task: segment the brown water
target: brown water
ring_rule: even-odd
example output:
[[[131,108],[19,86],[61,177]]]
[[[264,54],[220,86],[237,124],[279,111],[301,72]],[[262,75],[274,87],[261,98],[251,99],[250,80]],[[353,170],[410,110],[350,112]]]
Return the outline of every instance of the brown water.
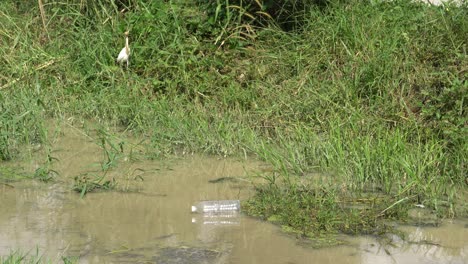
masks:
[[[46,184],[30,181],[14,183],[14,188],[0,184],[0,255],[5,255],[15,249],[39,251],[54,262],[60,262],[60,256],[80,256],[80,263],[286,263],[323,263],[468,263],[468,234],[467,221],[445,222],[440,228],[403,227],[409,236],[405,242],[397,236],[392,236],[384,243],[374,237],[360,237],[348,238],[348,245],[322,249],[309,248],[293,237],[282,233],[280,227],[245,216],[222,219],[208,219],[190,213],[190,206],[199,200],[245,199],[253,193],[249,177],[265,166],[258,162],[191,156],[176,160],[128,162],[128,158],[122,157],[117,168],[113,169],[107,176],[116,178],[119,183],[118,189],[123,191],[90,193],[83,199],[70,189],[73,177],[84,172],[100,172],[98,164],[103,160],[102,150],[95,144],[96,140],[71,127],[64,127],[54,143],[53,156],[60,160],[53,165],[64,181],[51,184]],[[25,168],[31,170],[37,167],[38,158],[33,155],[31,161],[22,164]],[[232,179],[214,183],[209,182],[224,177],[232,177]],[[196,255],[192,260],[185,252]],[[144,180],[134,179],[137,174]]]

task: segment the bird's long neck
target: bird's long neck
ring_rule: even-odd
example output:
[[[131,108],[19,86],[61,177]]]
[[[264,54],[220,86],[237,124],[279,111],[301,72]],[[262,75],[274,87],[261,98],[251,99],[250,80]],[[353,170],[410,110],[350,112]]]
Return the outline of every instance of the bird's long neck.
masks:
[[[129,41],[128,35],[125,40],[125,44],[126,52],[128,55],[130,54]]]

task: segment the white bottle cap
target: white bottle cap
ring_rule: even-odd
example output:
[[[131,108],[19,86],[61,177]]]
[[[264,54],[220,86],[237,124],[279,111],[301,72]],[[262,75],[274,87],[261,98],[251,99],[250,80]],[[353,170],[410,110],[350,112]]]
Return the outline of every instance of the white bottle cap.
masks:
[[[191,210],[192,212],[196,212],[197,210],[196,206],[191,206]]]

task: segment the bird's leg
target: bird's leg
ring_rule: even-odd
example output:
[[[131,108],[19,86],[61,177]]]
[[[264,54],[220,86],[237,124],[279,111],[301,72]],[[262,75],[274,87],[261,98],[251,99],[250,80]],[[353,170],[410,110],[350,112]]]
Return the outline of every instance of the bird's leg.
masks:
[[[127,69],[127,71],[129,66],[129,62],[128,58],[126,62]]]

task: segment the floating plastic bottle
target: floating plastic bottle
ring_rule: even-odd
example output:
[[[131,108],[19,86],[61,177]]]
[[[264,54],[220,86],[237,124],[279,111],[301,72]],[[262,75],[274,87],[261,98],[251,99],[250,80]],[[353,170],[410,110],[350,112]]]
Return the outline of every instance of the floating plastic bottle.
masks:
[[[240,201],[238,200],[218,200],[216,201],[203,201],[196,204],[191,207],[191,211],[193,212],[202,213],[208,213],[212,214],[230,212],[240,212]]]

